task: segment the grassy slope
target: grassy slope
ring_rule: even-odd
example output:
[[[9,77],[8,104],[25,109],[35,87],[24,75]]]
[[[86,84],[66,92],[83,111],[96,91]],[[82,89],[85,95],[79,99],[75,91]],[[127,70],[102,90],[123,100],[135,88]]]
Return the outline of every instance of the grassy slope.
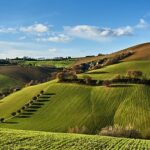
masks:
[[[32,97],[38,94],[39,94],[40,91],[45,89],[46,88],[47,88],[50,83],[51,82],[47,82],[47,83],[40,84],[38,85],[32,86],[25,88],[18,92],[16,92],[8,96],[2,100],[0,102],[0,117],[4,117],[6,118],[10,117],[10,114],[15,111],[16,111],[21,108],[21,107],[32,99]]]
[[[0,148],[3,149],[19,149],[38,149],[43,150],[47,149],[54,150],[81,150],[85,150],[98,149],[96,150],[105,149],[109,149],[113,150],[120,149],[140,150],[145,149],[143,150],[147,150],[150,149],[150,141],[146,140],[132,139],[121,138],[117,138],[102,136],[94,135],[96,136],[86,135],[67,134],[55,133],[50,133],[40,132],[28,131],[4,129],[0,129]]]
[[[50,131],[59,132],[67,132],[69,127],[81,126],[85,126],[89,129],[94,132],[97,130],[108,125],[118,124],[125,127],[127,126],[131,126],[142,131],[144,134],[144,130],[150,128],[150,111],[150,100],[149,102],[150,92],[149,94],[150,87],[141,85],[132,85],[115,87],[108,88],[102,87],[94,87],[86,86],[71,84],[64,84],[52,83],[47,90],[47,94],[54,94],[47,98],[40,98],[39,101],[34,104],[28,109],[22,113],[23,118],[17,117],[9,121],[9,123],[1,124],[0,127],[5,127],[21,129],[36,130]],[[0,103],[0,108],[6,108],[10,106],[10,102],[4,107]],[[19,92],[17,93],[23,97],[27,94],[23,92]],[[15,102],[20,100],[17,95],[11,95],[15,97]],[[4,115],[5,114],[2,110],[0,113]],[[12,98],[8,97],[10,101],[12,100]],[[25,102],[26,98],[22,99]],[[11,101],[11,106],[14,104]]]
[[[16,80],[4,75],[0,74],[0,91],[5,88],[14,87],[18,85],[22,85],[22,83]]]
[[[117,64],[111,65],[104,68],[91,71],[87,72],[86,74],[87,74],[93,78],[94,79],[110,79],[114,77],[114,76],[118,74],[123,75],[125,75],[128,70],[141,70],[144,74],[145,75],[148,77],[150,77],[150,69],[149,71],[148,66],[150,66],[150,60],[146,60],[148,61],[136,61],[124,62]],[[82,75],[79,75],[79,77],[82,77],[83,73]]]
[[[31,67],[23,66],[25,67],[19,66],[15,65],[17,66],[0,66],[0,74],[2,74],[18,81],[26,83],[26,82],[30,82],[32,80],[41,80],[46,78],[49,77],[51,72],[56,71],[54,70],[53,69],[44,67],[45,68],[37,67]]]
[[[48,66],[63,67],[68,67],[74,63],[76,61],[74,60],[65,60],[61,61],[25,61],[20,63],[26,65],[32,64],[34,66]]]

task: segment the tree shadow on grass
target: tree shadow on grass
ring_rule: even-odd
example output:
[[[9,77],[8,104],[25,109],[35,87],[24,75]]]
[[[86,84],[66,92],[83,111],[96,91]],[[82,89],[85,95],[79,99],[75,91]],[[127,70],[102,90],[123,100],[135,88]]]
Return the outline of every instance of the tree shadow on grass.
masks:
[[[28,115],[21,115],[17,116],[17,118],[30,118],[32,116]]]
[[[37,103],[33,103],[32,106],[40,106],[44,105],[44,103],[40,103],[36,102]]]
[[[30,112],[24,112],[20,114],[25,115],[31,115],[35,113]]]
[[[34,109],[28,109],[24,111],[28,112],[36,112],[38,110]]]
[[[44,98],[42,99],[49,98],[50,98],[50,96],[41,96],[38,98]]]
[[[98,71],[96,72],[88,72],[85,74],[105,74],[110,72],[101,71]]]
[[[35,109],[41,108],[41,106],[39,105],[33,105],[28,108]]]
[[[132,87],[134,85],[124,84],[114,84],[116,85],[111,85],[111,87],[120,87],[118,88],[125,87]]]
[[[41,99],[43,100],[37,100],[37,102],[47,102],[51,100],[49,100]]]
[[[9,121],[7,121],[3,123],[7,124],[18,124],[18,122]]]
[[[44,93],[46,94],[42,94],[45,95],[56,95],[56,93]]]

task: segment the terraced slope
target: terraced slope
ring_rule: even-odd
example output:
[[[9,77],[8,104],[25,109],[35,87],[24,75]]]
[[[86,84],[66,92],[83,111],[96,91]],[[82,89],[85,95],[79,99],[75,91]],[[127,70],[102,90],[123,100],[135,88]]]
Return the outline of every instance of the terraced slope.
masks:
[[[138,70],[142,71],[145,76],[150,78],[150,69],[148,69],[150,65],[150,60],[146,60],[148,61],[136,61],[124,62],[117,64],[111,65],[104,68],[91,71],[87,72],[86,74],[87,74],[93,78],[94,79],[110,79],[114,77],[114,76],[119,74],[121,75],[125,75],[128,70]],[[85,74],[83,74],[78,76],[81,77],[83,77],[81,76]]]
[[[142,85],[117,85],[113,87],[109,88],[105,87],[94,87],[82,85],[57,83],[51,83],[48,88],[45,95],[44,95],[36,102],[30,107],[24,111],[21,115],[12,119],[5,123],[0,125],[0,127],[14,128],[18,129],[39,130],[45,131],[62,132],[68,132],[69,127],[79,127],[86,126],[90,132],[94,133],[98,131],[103,127],[116,124],[120,126],[126,127],[130,126],[135,129],[139,130],[144,134],[150,126],[150,103],[149,99],[150,95],[150,87]],[[26,99],[27,93],[21,91],[12,95],[3,101],[7,101],[3,104],[0,104],[0,108],[7,108],[13,106],[12,99],[15,100],[16,105],[23,105],[23,101],[25,104],[28,99]],[[4,111],[0,111],[0,116],[5,115]],[[7,112],[7,116],[11,111]],[[46,84],[42,86],[46,87]],[[17,106],[14,107],[17,109]]]
[[[104,149],[114,150],[118,149],[123,150],[127,149],[134,150],[149,150],[150,148],[150,141],[146,140],[133,139],[119,138],[108,137],[95,135],[94,136],[86,135],[69,134],[51,133],[40,132],[28,131],[5,129],[0,129],[0,148],[5,150],[12,149],[17,149],[15,150],[24,149],[35,149],[46,150],[44,149],[53,150],[71,150],[90,150],[94,149],[101,150],[99,149],[106,150]]]

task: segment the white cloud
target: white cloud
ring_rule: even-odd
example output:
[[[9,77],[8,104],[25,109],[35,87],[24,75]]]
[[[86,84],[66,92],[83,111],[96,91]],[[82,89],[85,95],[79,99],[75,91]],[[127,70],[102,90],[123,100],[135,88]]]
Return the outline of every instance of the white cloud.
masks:
[[[62,34],[57,34],[59,35],[52,36],[45,38],[39,38],[35,39],[38,41],[49,42],[57,42],[55,43],[59,42],[63,42],[61,43],[66,42],[67,42],[71,40],[71,39],[68,35]]]
[[[0,27],[0,33],[15,33],[17,31],[16,28],[12,28],[8,27],[10,28]]]
[[[64,29],[65,33],[73,37],[77,37],[87,39],[98,40],[102,40],[106,38],[115,37],[124,36],[128,36],[132,35],[133,31],[132,27],[128,26],[114,29],[108,28],[102,28],[94,26],[84,25],[76,25],[78,26],[69,27],[71,26],[64,27]]]
[[[139,22],[136,26],[136,28],[147,28],[149,25],[145,20],[141,18]]]
[[[25,27],[21,27],[20,30],[21,32],[34,33],[43,33],[48,31],[49,30],[48,26],[47,26],[43,24],[36,24],[29,26]]]

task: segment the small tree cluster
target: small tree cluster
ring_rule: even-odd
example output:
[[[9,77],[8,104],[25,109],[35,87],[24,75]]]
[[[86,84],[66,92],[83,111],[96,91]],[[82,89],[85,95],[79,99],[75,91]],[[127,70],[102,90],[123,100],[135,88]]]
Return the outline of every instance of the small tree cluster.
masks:
[[[142,71],[136,70],[128,70],[126,76],[130,78],[141,78],[143,75]]]
[[[73,80],[77,79],[77,77],[76,72],[72,71],[69,71],[65,70],[65,71],[58,73],[57,76],[58,80],[61,82],[68,80]]]
[[[83,78],[86,84],[90,85],[91,84],[92,78],[90,76],[86,75],[84,75]]]
[[[2,123],[5,122],[5,118],[0,118],[0,122]]]
[[[103,86],[110,87],[111,83],[111,81],[109,80],[104,80],[102,84]]]
[[[141,138],[142,136],[140,132],[139,131],[132,128],[123,128],[119,126],[115,127],[109,126],[108,127],[102,128],[99,134],[101,135],[110,136],[122,137],[133,138]]]
[[[88,128],[85,126],[83,126],[81,127],[76,126],[68,129],[68,133],[73,133],[84,134],[88,134],[89,132]]]

